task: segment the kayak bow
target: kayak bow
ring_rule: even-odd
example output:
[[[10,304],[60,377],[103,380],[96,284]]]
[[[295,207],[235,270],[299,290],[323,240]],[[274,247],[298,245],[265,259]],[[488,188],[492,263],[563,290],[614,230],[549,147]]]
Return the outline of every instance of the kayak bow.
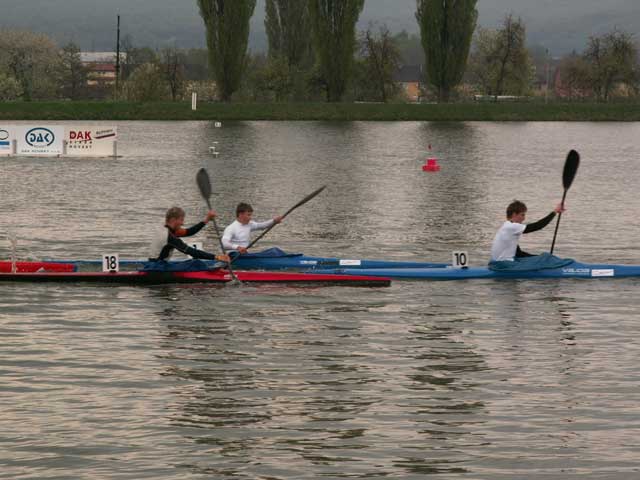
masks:
[[[62,262],[30,261],[16,261],[15,264],[16,272],[24,273],[41,271],[56,272],[72,272],[77,270],[77,266],[72,262],[63,263]],[[14,265],[12,261],[0,261],[0,272],[8,273],[12,272],[13,266]]]

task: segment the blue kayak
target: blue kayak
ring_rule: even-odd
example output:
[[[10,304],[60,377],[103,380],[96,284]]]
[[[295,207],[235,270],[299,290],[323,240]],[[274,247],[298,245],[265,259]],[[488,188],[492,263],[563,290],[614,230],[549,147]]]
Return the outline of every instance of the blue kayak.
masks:
[[[385,268],[401,269],[408,268],[427,268],[446,267],[447,263],[440,263],[405,261],[391,261],[308,256],[300,253],[288,253],[278,248],[272,248],[259,252],[242,255],[232,252],[232,268],[240,270],[309,270],[339,268],[378,269]],[[144,260],[120,260],[119,265],[124,266],[143,268],[148,262]],[[79,266],[86,265],[102,265],[102,260],[64,260],[64,263],[71,263]],[[206,264],[214,265],[214,261],[205,261]],[[51,262],[55,260],[47,260]]]
[[[516,270],[512,271],[504,270],[494,270],[487,267],[478,267],[456,268],[449,267],[441,268],[382,268],[366,269],[354,268],[326,269],[314,270],[318,273],[326,273],[356,275],[378,276],[387,278],[398,279],[425,280],[455,280],[478,279],[538,279],[561,278],[601,279],[606,278],[640,277],[640,265],[588,264],[572,261],[564,266],[534,270]]]
[[[300,253],[288,253],[278,248],[271,248],[260,252],[250,253],[234,257],[232,264],[234,268],[247,269],[279,270],[284,269],[297,269],[310,270],[336,268],[379,269],[432,268],[447,267],[445,263],[420,262],[408,261],[393,261],[323,257],[308,256]]]

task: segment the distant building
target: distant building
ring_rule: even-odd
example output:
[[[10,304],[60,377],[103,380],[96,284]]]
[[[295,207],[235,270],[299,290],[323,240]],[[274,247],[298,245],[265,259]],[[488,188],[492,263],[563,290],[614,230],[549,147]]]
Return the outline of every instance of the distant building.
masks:
[[[80,57],[83,64],[88,69],[88,86],[102,86],[114,84],[116,79],[116,52],[80,52]],[[120,52],[120,63],[122,64],[126,59],[126,53]]]
[[[104,52],[93,52],[80,52],[80,58],[83,63],[88,65],[92,64],[107,63],[111,63],[115,65],[116,56],[116,52],[112,52],[108,51]],[[121,52],[120,57],[122,62],[126,58],[126,54]]]
[[[403,65],[397,70],[393,76],[393,81],[399,84],[408,100],[414,102],[419,102],[421,98],[421,88],[423,80],[422,65]]]

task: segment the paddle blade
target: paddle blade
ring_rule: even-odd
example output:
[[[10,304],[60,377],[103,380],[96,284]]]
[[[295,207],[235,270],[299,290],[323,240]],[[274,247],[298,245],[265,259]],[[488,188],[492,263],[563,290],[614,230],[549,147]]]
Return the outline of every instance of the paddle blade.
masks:
[[[196,179],[201,194],[203,198],[208,199],[211,195],[212,191],[210,179],[206,169],[202,168],[197,172]]]
[[[288,210],[283,216],[287,215],[292,211],[302,205],[306,203],[319,194],[326,188],[326,185],[325,185],[308,195]]]
[[[572,149],[568,154],[565,163],[563,173],[563,186],[565,191],[569,189],[573,181],[578,169],[580,161],[580,156],[578,152]]]

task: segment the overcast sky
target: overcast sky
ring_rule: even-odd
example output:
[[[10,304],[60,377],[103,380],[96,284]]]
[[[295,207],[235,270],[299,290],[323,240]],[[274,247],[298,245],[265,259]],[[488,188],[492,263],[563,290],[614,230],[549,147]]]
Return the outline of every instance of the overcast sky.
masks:
[[[196,0],[0,0],[0,28],[24,28],[50,34],[61,44],[72,40],[86,50],[112,49],[115,44],[115,18],[118,13],[122,18],[122,33],[131,35],[136,45],[158,48],[171,43],[179,47],[205,47],[203,23],[199,16]],[[640,28],[640,0],[478,0],[479,24],[484,27],[497,27],[506,14],[511,13],[522,18],[526,25],[529,43],[545,46],[557,55],[583,49],[589,36],[605,33],[616,27],[637,35]],[[411,32],[418,32],[415,16],[416,0],[367,0],[358,27],[364,29],[371,20],[386,24],[394,32],[405,29]],[[264,49],[264,0],[258,0],[252,23],[250,47],[254,51]]]

